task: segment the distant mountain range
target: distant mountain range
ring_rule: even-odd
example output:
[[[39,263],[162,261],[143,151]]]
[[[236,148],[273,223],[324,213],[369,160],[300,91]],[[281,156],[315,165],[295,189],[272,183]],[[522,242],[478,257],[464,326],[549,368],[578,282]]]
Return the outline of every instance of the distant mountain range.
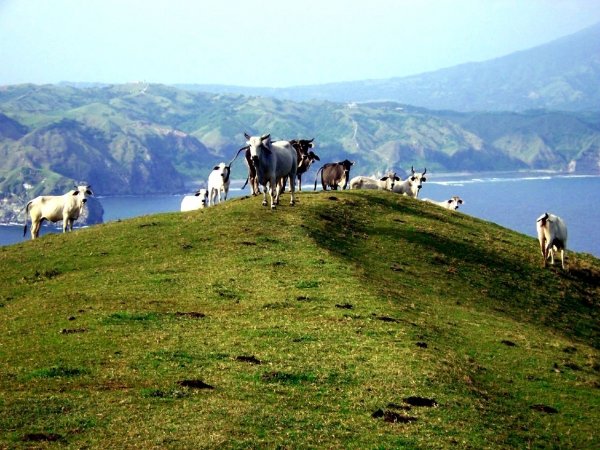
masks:
[[[62,193],[78,182],[90,183],[98,195],[183,193],[205,181],[215,163],[230,160],[245,143],[244,132],[255,134],[270,133],[274,139],[314,138],[322,163],[348,158],[357,161],[353,173],[367,175],[394,169],[401,173],[411,168],[427,168],[429,172],[524,170],[550,170],[574,173],[600,173],[600,25],[546,45],[489,62],[464,65],[416,77],[379,81],[348,83],[264,92],[244,90],[234,94],[201,92],[198,86],[182,88],[142,83],[115,85],[76,84],[0,86],[0,222],[14,220],[27,200],[41,194]],[[245,178],[246,168],[241,158],[233,165],[233,177]],[[280,97],[319,98],[302,102],[271,97],[274,92]],[[380,98],[403,99],[399,101],[365,101]],[[408,102],[439,109],[410,106]]]
[[[218,85],[179,85],[178,87],[206,92],[268,96],[293,101],[322,100],[345,102],[392,101],[438,110],[443,109],[459,111],[524,111],[532,109],[546,109],[571,111],[600,110],[600,23],[579,32],[537,47],[488,61],[464,64],[436,71],[408,77],[283,88],[254,88]]]

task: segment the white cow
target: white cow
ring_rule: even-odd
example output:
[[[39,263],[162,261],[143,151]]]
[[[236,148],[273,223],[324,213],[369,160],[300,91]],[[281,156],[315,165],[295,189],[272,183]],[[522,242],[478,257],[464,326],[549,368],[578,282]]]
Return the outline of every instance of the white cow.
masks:
[[[228,190],[229,192],[231,167],[222,162],[220,164],[214,167],[208,178],[208,194],[209,206],[214,206],[217,202],[217,198],[219,203],[222,201],[222,192],[224,196],[223,201],[227,200]]]
[[[93,194],[90,186],[79,186],[61,196],[39,196],[29,202],[25,208],[25,213],[30,215],[31,221],[31,238],[35,239],[39,237],[40,228],[44,220],[48,220],[54,223],[63,220],[63,234],[68,230],[72,231],[74,221],[78,219],[84,206],[87,201],[87,197]],[[23,235],[25,236],[27,229],[27,216],[26,218]]]
[[[565,270],[564,257],[567,246],[567,227],[564,221],[557,215],[546,213],[539,217],[536,222],[537,233],[544,262],[544,267],[546,267],[548,258],[552,259],[550,264],[554,265],[554,252],[560,250],[561,252],[561,265]]]
[[[208,193],[207,189],[200,189],[193,195],[184,196],[182,200],[180,208],[182,212],[195,210],[202,209],[206,208],[208,204]]]
[[[256,174],[258,183],[264,186],[263,199],[262,205],[266,207],[267,203],[266,194],[268,184],[271,201],[271,209],[275,209],[279,202],[280,190],[278,186],[278,181],[288,177],[291,197],[290,205],[295,205],[295,181],[297,174],[297,155],[296,151],[288,141],[282,141],[270,142],[270,134],[261,136],[250,136],[245,133],[250,152],[252,162],[256,170]]]
[[[464,202],[461,198],[457,196],[454,196],[449,199],[445,201],[437,201],[426,198],[422,200],[437,205],[450,210],[457,210],[460,204],[461,206]]]
[[[400,181],[400,179],[395,172],[390,172],[378,180],[374,178],[363,176],[356,176],[350,180],[350,189],[363,189],[384,190],[393,191],[396,181]]]
[[[426,181],[426,167],[422,174],[415,173],[414,168],[411,166],[412,175],[402,182],[394,185],[393,192],[417,198],[420,190],[422,187],[422,183]]]

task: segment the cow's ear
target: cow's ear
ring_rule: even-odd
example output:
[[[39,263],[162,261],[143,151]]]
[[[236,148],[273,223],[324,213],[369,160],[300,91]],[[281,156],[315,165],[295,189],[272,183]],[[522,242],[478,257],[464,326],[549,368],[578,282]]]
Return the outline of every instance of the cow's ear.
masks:
[[[384,177],[379,180],[381,181],[386,181],[388,178],[388,176],[384,176]]]
[[[394,179],[396,181],[400,181],[400,178],[397,176],[395,176]]]
[[[453,200],[451,199],[450,199],[446,201],[448,202],[446,203],[451,204]]]
[[[411,181],[415,181],[416,177],[413,176],[409,179],[411,179]]]
[[[421,180],[423,182],[424,182],[428,179],[426,177],[422,177]]]
[[[459,204],[462,204],[463,202],[462,198],[461,200],[460,198],[458,201]]]
[[[213,170],[219,170],[220,168],[220,166],[216,165],[218,166],[214,166]]]

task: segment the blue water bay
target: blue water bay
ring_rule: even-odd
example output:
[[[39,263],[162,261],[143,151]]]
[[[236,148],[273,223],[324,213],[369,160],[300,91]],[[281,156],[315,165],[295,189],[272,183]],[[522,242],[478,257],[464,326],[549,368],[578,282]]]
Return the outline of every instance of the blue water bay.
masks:
[[[579,252],[586,252],[600,258],[600,209],[597,204],[600,191],[600,176],[569,176],[552,174],[493,173],[489,174],[430,175],[419,196],[441,201],[458,194],[464,201],[458,212],[483,219],[530,236],[536,236],[535,220],[546,211],[559,215],[566,221],[569,232],[569,248]],[[179,211],[182,195],[157,195],[141,197],[99,197],[105,211],[104,218],[106,222],[155,213]],[[0,231],[0,246],[24,241],[22,226],[1,226]],[[232,189],[230,193],[230,198],[248,195],[248,190]],[[43,227],[42,234],[62,231],[54,227]],[[312,191],[312,186],[306,185],[303,190]]]

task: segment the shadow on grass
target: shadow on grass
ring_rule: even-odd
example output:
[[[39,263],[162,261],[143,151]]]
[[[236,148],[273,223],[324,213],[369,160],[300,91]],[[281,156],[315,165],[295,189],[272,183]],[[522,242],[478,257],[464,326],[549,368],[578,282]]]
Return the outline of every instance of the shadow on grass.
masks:
[[[530,323],[543,324],[568,336],[584,340],[596,348],[600,347],[600,325],[597,292],[600,285],[600,272],[593,267],[573,267],[569,273],[554,269],[545,269],[534,263],[535,259],[517,244],[518,237],[508,230],[465,216],[449,215],[411,199],[398,199],[393,196],[371,195],[358,196],[352,193],[349,201],[340,195],[336,200],[314,209],[314,223],[307,227],[313,240],[321,247],[365,271],[369,279],[384,281],[388,287],[399,277],[408,276],[405,266],[420,271],[422,283],[431,283],[433,288],[441,288],[451,274],[455,280],[452,285],[470,292],[478,305]],[[460,298],[461,292],[456,290],[455,295]]]

